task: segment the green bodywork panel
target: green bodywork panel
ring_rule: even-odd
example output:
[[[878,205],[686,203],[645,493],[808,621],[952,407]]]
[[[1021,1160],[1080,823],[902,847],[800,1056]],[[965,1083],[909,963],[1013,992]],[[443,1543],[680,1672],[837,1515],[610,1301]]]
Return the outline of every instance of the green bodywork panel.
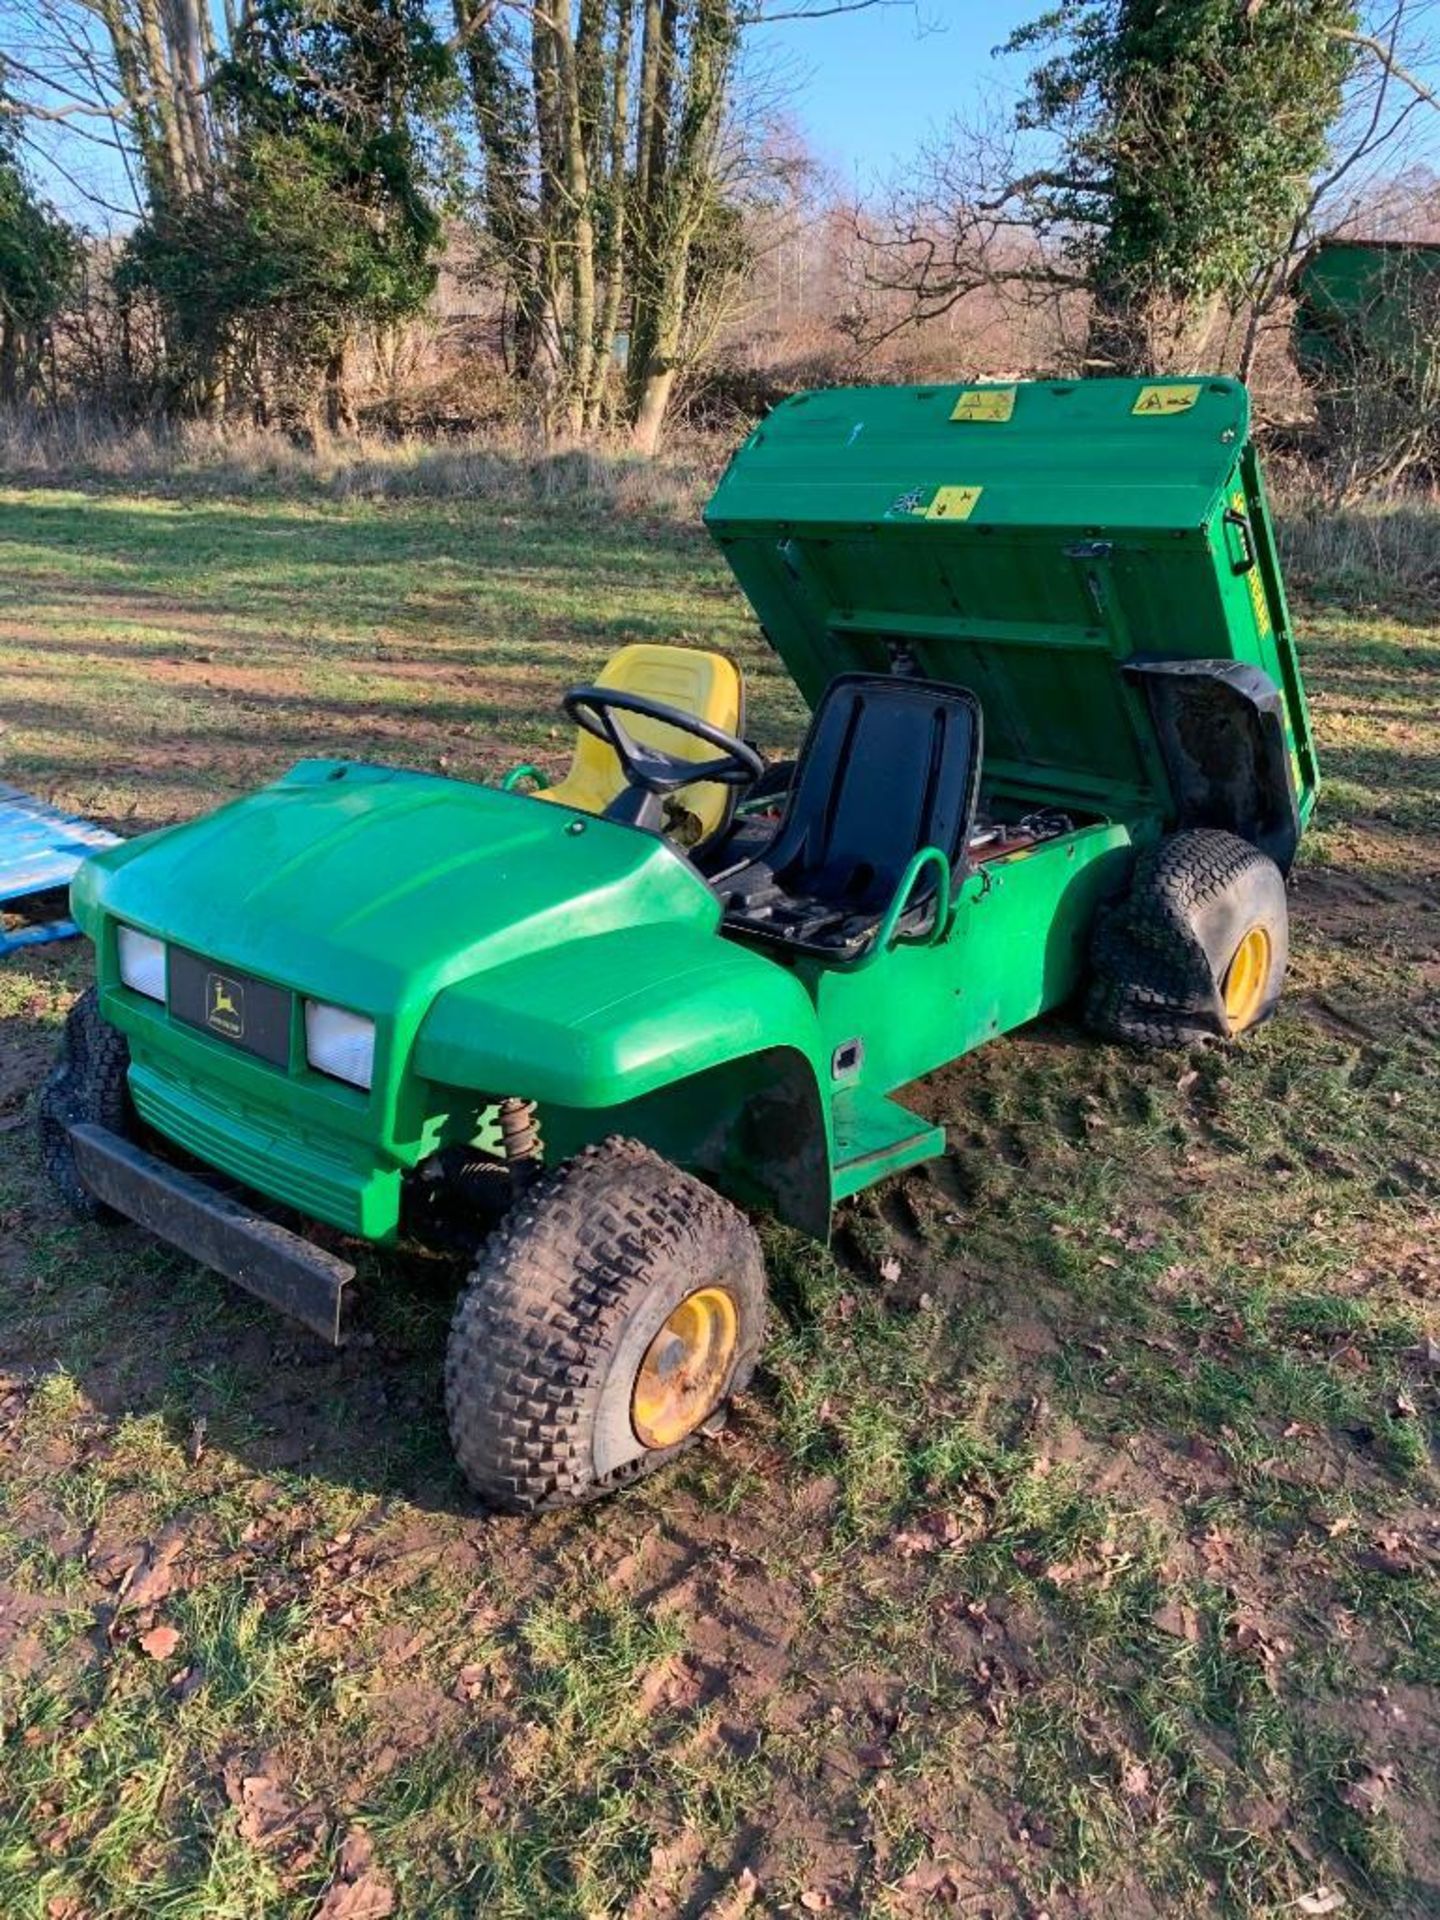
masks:
[[[749,945],[724,929],[718,897],[684,856],[654,834],[511,792],[350,762],[304,761],[275,784],[199,820],[110,849],[83,868],[73,888],[76,917],[95,943],[102,1013],[129,1036],[136,1109],[162,1135],[262,1194],[350,1232],[383,1241],[402,1231],[406,1177],[445,1146],[492,1141],[497,1102],[511,1095],[534,1101],[551,1158],[614,1132],[635,1135],[739,1197],[823,1236],[834,1201],[943,1148],[943,1133],[893,1098],[910,1081],[1064,1002],[1078,987],[1097,903],[1122,889],[1136,848],[1182,820],[1170,769],[1135,661],[1243,663],[1277,688],[1295,810],[1307,818],[1317,784],[1309,728],[1243,389],[1211,382],[862,389],[801,397],[779,408],[737,453],[706,516],[775,648],[812,705],[842,671],[911,672],[973,689],[984,712],[982,803],[1067,809],[1071,831],[955,874],[948,910],[922,939],[878,946],[850,967]],[[222,969],[288,990],[291,1028],[284,1058],[260,1059],[120,983],[116,923],[133,926]],[[377,1033],[369,1092],[315,1072],[306,1061],[306,999],[371,1018]]]

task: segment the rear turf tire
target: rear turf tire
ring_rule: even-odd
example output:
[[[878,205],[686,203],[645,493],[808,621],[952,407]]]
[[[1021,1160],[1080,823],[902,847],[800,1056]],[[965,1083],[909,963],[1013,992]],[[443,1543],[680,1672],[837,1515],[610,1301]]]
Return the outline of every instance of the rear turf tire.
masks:
[[[723,1197],[636,1142],[614,1138],[588,1149],[534,1185],[485,1245],[456,1308],[447,1349],[444,1396],[452,1444],[465,1477],[487,1505],[506,1512],[531,1512],[566,1507],[600,1496],[654,1470],[681,1452],[752,1376],[765,1323],[765,1275],[757,1236],[745,1217]],[[683,1409],[688,1429],[667,1444],[646,1444],[637,1428],[637,1385],[654,1384],[656,1350],[671,1351],[676,1326],[715,1329],[696,1397]]]
[[[1174,834],[1139,856],[1126,899],[1100,913],[1091,945],[1091,977],[1085,1008],[1088,1024],[1104,1038],[1150,1048],[1174,1048],[1239,1035],[1271,1017],[1280,998],[1288,956],[1288,913],[1284,879],[1275,863],[1251,844],[1225,831],[1196,829]]]
[[[129,1048],[125,1036],[101,1018],[94,986],[80,996],[69,1012],[54,1065],[42,1088],[38,1103],[37,1128],[41,1158],[46,1175],[59,1198],[76,1215],[94,1221],[116,1221],[121,1217],[94,1197],[80,1179],[68,1133],[70,1125],[98,1124],[121,1136],[132,1136],[137,1127],[128,1089]]]

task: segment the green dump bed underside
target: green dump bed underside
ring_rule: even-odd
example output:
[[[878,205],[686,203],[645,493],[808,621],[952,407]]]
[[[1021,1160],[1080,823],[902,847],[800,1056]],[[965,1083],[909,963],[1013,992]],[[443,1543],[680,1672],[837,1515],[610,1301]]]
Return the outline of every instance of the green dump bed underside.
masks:
[[[1166,809],[1169,796],[1143,700],[1120,670],[1134,656],[1242,661],[1261,667],[1285,693],[1300,788],[1311,784],[1307,726],[1262,484],[1249,441],[1249,396],[1237,382],[1100,380],[989,386],[871,387],[800,395],[778,407],[738,450],[705,515],[769,638],[812,706],[836,673],[905,670],[968,686],[982,699],[991,776],[1122,810]]]

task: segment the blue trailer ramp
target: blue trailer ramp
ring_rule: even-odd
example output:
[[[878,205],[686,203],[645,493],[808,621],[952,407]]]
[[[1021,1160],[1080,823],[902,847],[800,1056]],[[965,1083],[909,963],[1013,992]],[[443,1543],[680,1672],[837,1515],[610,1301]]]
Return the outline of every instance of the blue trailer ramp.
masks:
[[[16,788],[0,784],[0,909],[68,885],[81,862],[96,850],[115,844],[119,837],[91,823],[69,815]],[[20,947],[66,937],[77,931],[69,917],[7,930],[0,926],[0,958]]]

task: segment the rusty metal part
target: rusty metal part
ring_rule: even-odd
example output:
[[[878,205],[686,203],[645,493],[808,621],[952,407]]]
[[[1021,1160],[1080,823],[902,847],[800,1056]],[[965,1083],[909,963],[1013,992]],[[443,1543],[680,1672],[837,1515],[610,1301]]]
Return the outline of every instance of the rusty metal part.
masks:
[[[543,1170],[543,1145],[534,1102],[514,1097],[508,1097],[499,1104],[499,1122],[503,1154],[517,1196],[530,1186]]]

